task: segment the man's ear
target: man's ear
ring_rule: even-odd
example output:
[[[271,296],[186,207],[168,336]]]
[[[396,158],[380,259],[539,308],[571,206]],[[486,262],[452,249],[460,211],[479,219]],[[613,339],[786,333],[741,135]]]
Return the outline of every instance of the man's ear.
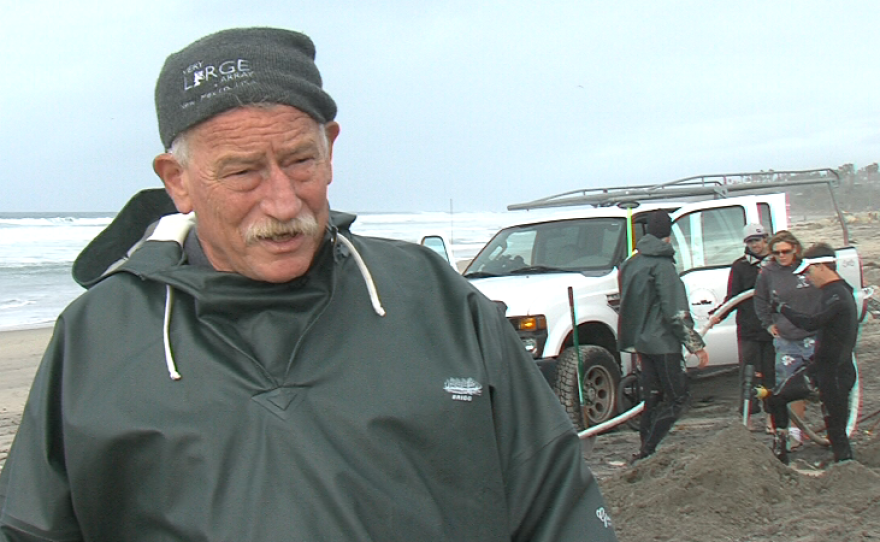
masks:
[[[153,162],[153,168],[155,173],[159,176],[163,183],[167,192],[174,202],[178,211],[185,214],[191,212],[193,209],[188,189],[184,180],[184,169],[171,153],[164,153],[157,156]]]
[[[334,143],[340,132],[340,127],[338,123],[334,121],[331,121],[326,123],[324,127],[326,136],[329,143],[329,157],[332,158],[332,154]]]

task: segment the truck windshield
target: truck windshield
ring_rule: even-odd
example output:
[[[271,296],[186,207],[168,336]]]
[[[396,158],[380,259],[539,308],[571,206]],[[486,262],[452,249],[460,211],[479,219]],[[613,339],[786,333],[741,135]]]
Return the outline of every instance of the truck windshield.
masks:
[[[626,239],[625,218],[602,217],[596,218],[563,220],[516,226],[502,230],[491,239],[466,269],[464,277],[475,278],[531,273],[578,272],[589,274],[606,274],[622,259]]]

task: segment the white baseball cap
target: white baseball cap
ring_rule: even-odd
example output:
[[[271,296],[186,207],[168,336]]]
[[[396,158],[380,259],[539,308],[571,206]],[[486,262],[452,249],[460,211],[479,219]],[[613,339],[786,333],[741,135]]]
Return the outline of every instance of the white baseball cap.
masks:
[[[747,242],[752,239],[757,238],[763,238],[769,235],[767,231],[762,224],[747,224],[743,229],[743,241]]]

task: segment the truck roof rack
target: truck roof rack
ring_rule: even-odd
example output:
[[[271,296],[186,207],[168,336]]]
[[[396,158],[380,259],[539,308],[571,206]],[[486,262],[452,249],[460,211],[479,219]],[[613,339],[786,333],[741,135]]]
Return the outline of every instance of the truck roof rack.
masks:
[[[689,177],[654,185],[637,185],[582,189],[565,192],[528,202],[509,205],[508,210],[525,210],[555,207],[588,205],[600,207],[654,200],[672,200],[703,196],[712,196],[716,199],[728,197],[730,193],[747,191],[762,192],[776,188],[802,185],[825,184],[832,188],[839,185],[839,175],[834,169],[823,169],[714,174]]]
[[[823,184],[828,186],[835,212],[844,231],[844,243],[849,244],[848,230],[833,191],[841,182],[837,171],[829,168],[820,169],[713,174],[689,177],[659,184],[580,189],[549,196],[528,202],[509,205],[507,209],[511,211],[587,205],[595,207],[605,207],[614,205],[636,207],[639,202],[655,200],[680,200],[710,195],[713,199],[721,199],[738,192],[764,193],[781,188],[790,188],[795,186]]]

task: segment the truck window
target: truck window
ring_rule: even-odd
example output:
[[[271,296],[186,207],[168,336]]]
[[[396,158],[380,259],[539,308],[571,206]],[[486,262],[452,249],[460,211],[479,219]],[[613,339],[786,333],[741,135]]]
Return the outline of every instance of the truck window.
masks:
[[[679,273],[702,267],[728,266],[743,254],[742,231],[745,224],[745,210],[740,206],[731,206],[697,211],[682,216],[678,218],[673,229],[672,243],[676,251],[676,263]]]
[[[771,232],[775,232],[774,224],[772,222],[772,218],[770,206],[768,203],[761,202],[763,203],[758,203],[758,209],[760,218],[760,222],[764,227],[766,231]]]
[[[477,256],[465,272],[465,277],[472,273],[482,273],[496,275],[521,272],[540,272],[563,271],[607,273],[623,258],[626,235],[624,218],[597,218],[562,220],[518,226],[500,231]]]

